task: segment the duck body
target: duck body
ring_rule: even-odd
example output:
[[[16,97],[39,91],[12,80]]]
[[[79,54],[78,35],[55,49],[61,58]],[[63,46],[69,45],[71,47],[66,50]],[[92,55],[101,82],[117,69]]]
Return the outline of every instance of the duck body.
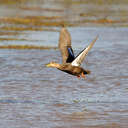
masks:
[[[60,64],[53,62],[52,62],[48,64],[47,67],[51,67],[56,68],[60,70],[69,74],[74,75],[78,77],[81,77],[79,76],[85,77],[86,74],[90,74],[90,71],[88,70],[86,70],[79,66],[73,66],[69,63]]]
[[[62,71],[63,71],[72,75],[79,76],[82,74],[89,74],[90,72],[85,70],[81,67],[77,66],[73,66],[70,64],[62,64],[61,63],[60,68],[57,68]]]

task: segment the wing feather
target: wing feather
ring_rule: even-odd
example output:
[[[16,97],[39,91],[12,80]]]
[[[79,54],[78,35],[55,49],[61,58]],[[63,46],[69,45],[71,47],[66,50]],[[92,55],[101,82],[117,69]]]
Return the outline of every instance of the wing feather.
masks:
[[[77,57],[75,58],[71,64],[74,66],[80,66],[86,56],[91,48],[92,48],[94,44],[98,38],[98,35],[90,44],[89,46],[79,53]]]
[[[61,52],[62,58],[62,62],[65,63],[70,63],[75,59],[73,51],[71,45],[71,38],[70,34],[67,29],[63,27],[60,32],[59,43],[59,45],[58,46]]]

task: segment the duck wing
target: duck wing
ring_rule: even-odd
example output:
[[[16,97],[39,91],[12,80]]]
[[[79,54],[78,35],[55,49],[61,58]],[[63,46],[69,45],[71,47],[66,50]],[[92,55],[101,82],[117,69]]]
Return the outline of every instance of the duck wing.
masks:
[[[98,35],[90,44],[90,45],[79,53],[76,57],[71,64],[71,65],[76,66],[80,66],[83,61],[85,57],[88,53],[90,49],[91,49],[98,38]]]
[[[59,45],[58,46],[61,52],[62,58],[62,62],[65,63],[71,63],[75,58],[72,47],[71,46],[71,38],[70,34],[67,29],[63,27],[60,32],[59,43]]]

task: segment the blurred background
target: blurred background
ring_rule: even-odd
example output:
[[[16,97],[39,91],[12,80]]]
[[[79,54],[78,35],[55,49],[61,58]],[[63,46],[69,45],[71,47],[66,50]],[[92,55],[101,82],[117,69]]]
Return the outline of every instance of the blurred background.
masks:
[[[8,47],[12,48],[10,45],[13,45],[13,49],[14,48],[16,48],[16,45],[22,45],[22,46],[26,45],[43,46],[50,46],[48,45],[55,46],[56,42],[55,43],[54,37],[49,38],[49,40],[54,41],[49,43],[46,31],[53,32],[58,32],[60,28],[63,24],[67,27],[128,27],[128,10],[127,5],[128,7],[128,1],[126,0],[71,0],[18,0],[0,0],[0,47],[3,48]],[[39,31],[43,31],[40,35]],[[33,47],[29,47],[25,46],[27,47],[25,48],[32,48]],[[45,35],[46,36],[42,37],[44,33]],[[24,49],[25,47],[19,47]],[[37,35],[39,36],[34,36]],[[4,45],[5,47],[2,46]],[[39,47],[34,47],[37,48]]]

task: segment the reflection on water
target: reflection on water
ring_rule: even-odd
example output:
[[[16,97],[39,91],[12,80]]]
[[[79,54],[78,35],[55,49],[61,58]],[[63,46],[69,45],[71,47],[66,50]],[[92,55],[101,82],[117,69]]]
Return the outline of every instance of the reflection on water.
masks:
[[[1,128],[6,127],[12,128],[16,127],[27,128],[33,127],[34,128],[68,128],[66,127],[75,128],[104,128],[108,127],[113,128],[127,128],[128,124],[128,86],[128,45],[127,41],[128,39],[127,32],[128,34],[127,23],[128,19],[127,6],[128,2],[126,0],[123,2],[119,0],[98,1],[96,0],[91,1],[87,0],[83,1],[75,0],[53,0],[42,0],[38,1],[32,0],[15,0],[11,1],[5,0],[1,0],[0,9],[0,48],[5,48],[0,50],[0,122]],[[99,34],[99,38],[93,48],[88,55],[82,66],[86,69],[91,70],[91,74],[87,76],[86,80],[82,79],[80,80],[75,77],[55,69],[47,68],[44,65],[53,60],[61,63],[61,56],[59,50],[56,48],[58,44],[60,26],[64,23],[67,27],[72,37],[72,43],[75,54],[76,54],[87,45]],[[16,49],[9,49],[6,48],[15,48]],[[122,25],[125,28],[121,28]],[[17,49],[23,49],[21,50],[15,50]]]

